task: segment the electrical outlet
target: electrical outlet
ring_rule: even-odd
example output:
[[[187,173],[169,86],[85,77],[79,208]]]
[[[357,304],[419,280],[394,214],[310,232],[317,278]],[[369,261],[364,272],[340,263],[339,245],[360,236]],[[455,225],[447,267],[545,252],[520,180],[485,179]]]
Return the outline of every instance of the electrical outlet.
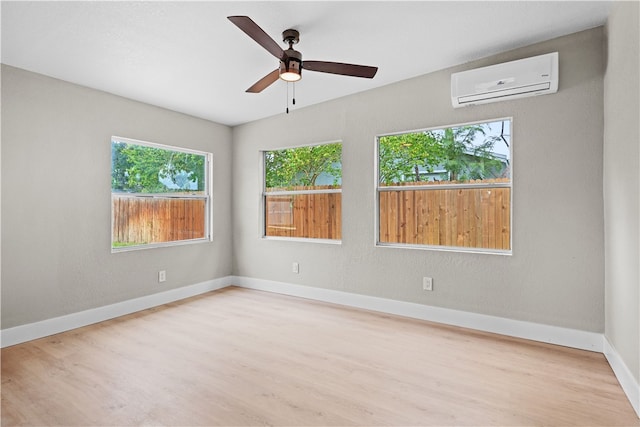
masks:
[[[162,270],[158,272],[158,282],[165,282],[166,280],[166,271],[164,270]]]
[[[292,272],[298,274],[299,272],[299,264],[297,262],[293,262],[292,267]]]
[[[423,290],[428,291],[432,291],[433,289],[433,279],[430,277],[423,277]]]

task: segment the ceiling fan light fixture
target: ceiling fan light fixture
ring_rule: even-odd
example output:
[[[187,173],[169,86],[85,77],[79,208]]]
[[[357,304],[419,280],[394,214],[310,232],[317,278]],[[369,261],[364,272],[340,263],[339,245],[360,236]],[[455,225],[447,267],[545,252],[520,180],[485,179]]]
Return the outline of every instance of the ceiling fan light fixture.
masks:
[[[294,71],[286,71],[288,72],[283,72],[280,74],[280,78],[285,81],[288,82],[296,82],[300,80],[301,76],[298,72]]]
[[[298,58],[294,57],[288,57],[280,62],[280,73],[279,77],[283,80],[287,82],[295,82],[301,80],[301,62]]]

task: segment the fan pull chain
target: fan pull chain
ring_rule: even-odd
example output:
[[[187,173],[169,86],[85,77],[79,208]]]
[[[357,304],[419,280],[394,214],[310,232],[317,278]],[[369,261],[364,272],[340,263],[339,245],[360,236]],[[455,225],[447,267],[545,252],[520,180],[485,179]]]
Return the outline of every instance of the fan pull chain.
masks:
[[[286,94],[286,114],[289,114],[289,88],[290,82],[287,82],[286,85],[287,89]],[[293,94],[292,101],[292,105],[294,105],[296,104],[295,97],[295,82],[294,82],[290,84],[294,85],[293,86],[292,92]]]

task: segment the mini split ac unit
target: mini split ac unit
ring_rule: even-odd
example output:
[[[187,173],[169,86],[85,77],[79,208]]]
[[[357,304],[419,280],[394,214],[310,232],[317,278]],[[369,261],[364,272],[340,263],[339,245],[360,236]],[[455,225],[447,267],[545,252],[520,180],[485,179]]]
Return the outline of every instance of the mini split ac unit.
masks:
[[[477,104],[481,104],[538,95],[554,93],[558,91],[558,52],[528,58],[451,74],[451,91],[452,103],[454,108]]]

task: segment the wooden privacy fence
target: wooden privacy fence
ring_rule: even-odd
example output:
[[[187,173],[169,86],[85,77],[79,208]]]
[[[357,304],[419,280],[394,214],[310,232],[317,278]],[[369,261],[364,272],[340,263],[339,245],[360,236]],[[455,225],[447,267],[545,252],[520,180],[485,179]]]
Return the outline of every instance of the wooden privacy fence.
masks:
[[[167,198],[133,197],[129,195],[112,194],[113,224],[112,230],[114,246],[122,246],[194,239],[205,237],[205,229],[206,201],[202,199],[184,198]]]
[[[385,243],[396,243],[510,250],[510,224],[511,188],[507,187],[483,188],[452,188],[428,190],[423,189],[388,191],[381,191],[379,213],[380,220],[379,241]],[[494,180],[494,182],[508,182],[508,180]]]
[[[379,192],[379,240],[383,243],[395,243],[510,250],[510,221],[511,189],[507,187],[484,188],[401,189]],[[205,199],[153,198],[144,198],[113,194],[113,238],[114,246],[165,242],[201,238],[205,238]],[[268,194],[265,198],[265,228],[267,236],[331,239],[341,240],[342,193]],[[329,190],[332,186],[303,187],[304,190]]]
[[[507,187],[479,188],[405,189],[379,192],[379,241],[383,243],[394,243],[510,250],[510,223],[511,189]],[[272,195],[266,194],[265,224],[266,235],[308,238],[341,239],[341,193],[316,193],[289,195]],[[409,183],[405,186],[418,185],[440,185],[437,183]],[[326,189],[327,186],[300,188],[304,190]],[[508,182],[508,179],[496,179],[488,182]]]
[[[265,235],[272,236],[330,239],[341,240],[341,193],[316,193],[280,195],[271,195],[267,193],[265,207]],[[298,190],[327,190],[336,188],[332,186],[317,186],[313,187],[296,187],[286,189],[287,191]],[[268,191],[281,191],[285,189],[269,189]]]

